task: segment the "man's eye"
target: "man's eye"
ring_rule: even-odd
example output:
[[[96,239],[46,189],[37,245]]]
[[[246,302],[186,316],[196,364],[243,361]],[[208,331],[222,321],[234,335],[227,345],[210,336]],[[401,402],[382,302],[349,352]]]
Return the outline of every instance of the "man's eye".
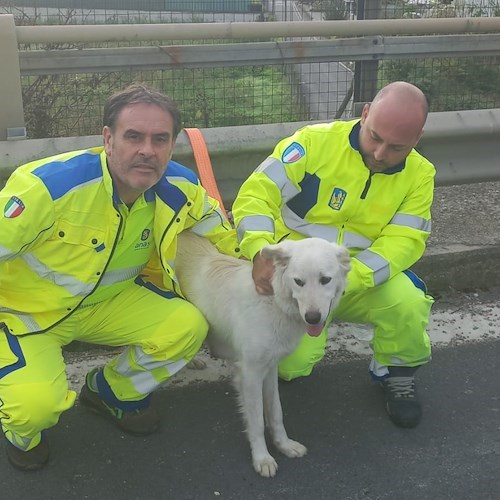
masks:
[[[295,282],[299,287],[303,287],[305,283],[301,280],[297,278],[294,279]]]
[[[321,285],[325,285],[329,283],[330,282],[332,278],[330,277],[321,277],[320,279],[320,283]]]

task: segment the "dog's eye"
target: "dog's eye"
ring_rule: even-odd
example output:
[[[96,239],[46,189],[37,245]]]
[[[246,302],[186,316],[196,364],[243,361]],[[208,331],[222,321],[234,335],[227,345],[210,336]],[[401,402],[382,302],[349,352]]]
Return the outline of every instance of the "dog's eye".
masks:
[[[305,283],[301,280],[297,278],[294,279],[295,282],[299,287],[303,287]]]
[[[320,283],[321,285],[325,285],[329,283],[330,282],[332,278],[330,277],[321,277],[320,279]]]

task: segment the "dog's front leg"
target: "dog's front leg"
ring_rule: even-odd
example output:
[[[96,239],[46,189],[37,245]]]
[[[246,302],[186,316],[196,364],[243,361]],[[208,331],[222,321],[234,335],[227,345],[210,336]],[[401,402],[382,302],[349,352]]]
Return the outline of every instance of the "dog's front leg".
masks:
[[[238,391],[240,406],[245,420],[247,436],[250,444],[252,456],[252,460],[255,471],[262,476],[267,477],[274,477],[277,471],[278,466],[275,460],[270,454],[267,448],[265,440],[265,429],[263,407],[263,376],[262,372],[255,363],[245,362],[238,363],[239,372],[236,381],[236,387]]]
[[[304,456],[307,452],[307,448],[300,443],[289,438],[283,423],[283,413],[279,394],[277,366],[268,373],[263,382],[264,406],[264,410],[265,420],[273,439],[273,441],[277,448],[285,455],[292,458]]]

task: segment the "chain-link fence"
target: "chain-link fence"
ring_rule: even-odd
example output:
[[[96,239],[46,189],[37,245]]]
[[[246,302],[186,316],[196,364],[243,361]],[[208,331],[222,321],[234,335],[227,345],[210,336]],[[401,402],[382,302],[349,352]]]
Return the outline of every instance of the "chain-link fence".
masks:
[[[175,99],[182,111],[185,126],[201,128],[309,120],[327,120],[352,116],[352,100],[363,100],[359,90],[360,78],[372,78],[371,87],[375,89],[392,80],[405,80],[420,86],[429,98],[431,111],[500,108],[500,58],[495,56],[475,57],[404,58],[380,61],[363,73],[361,62],[336,61],[333,53],[331,61],[317,63],[229,66],[149,70],[143,71],[130,70],[93,73],[57,74],[22,77],[23,98],[28,136],[34,138],[100,134],[102,104],[107,95],[133,81],[143,81],[164,91]],[[485,16],[500,15],[499,0],[480,0],[467,4],[460,0],[437,2],[426,0],[394,0],[390,3],[379,0],[331,0],[304,1],[282,0],[52,0],[0,1],[0,13],[13,13],[17,25],[62,24],[99,24],[186,23],[300,21],[335,19],[411,18]],[[220,40],[191,41],[143,42],[143,45],[166,45],[227,43]],[[30,46],[20,47],[26,50],[80,49],[90,47],[82,44],[53,45],[40,47]],[[117,47],[125,44],[115,43],[106,47]]]

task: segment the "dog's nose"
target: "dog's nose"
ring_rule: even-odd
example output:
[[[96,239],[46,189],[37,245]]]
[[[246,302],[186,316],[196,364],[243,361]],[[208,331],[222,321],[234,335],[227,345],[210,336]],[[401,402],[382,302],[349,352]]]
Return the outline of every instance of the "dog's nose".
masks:
[[[305,315],[305,321],[309,324],[314,325],[320,323],[321,319],[321,313],[318,311],[307,311]]]

